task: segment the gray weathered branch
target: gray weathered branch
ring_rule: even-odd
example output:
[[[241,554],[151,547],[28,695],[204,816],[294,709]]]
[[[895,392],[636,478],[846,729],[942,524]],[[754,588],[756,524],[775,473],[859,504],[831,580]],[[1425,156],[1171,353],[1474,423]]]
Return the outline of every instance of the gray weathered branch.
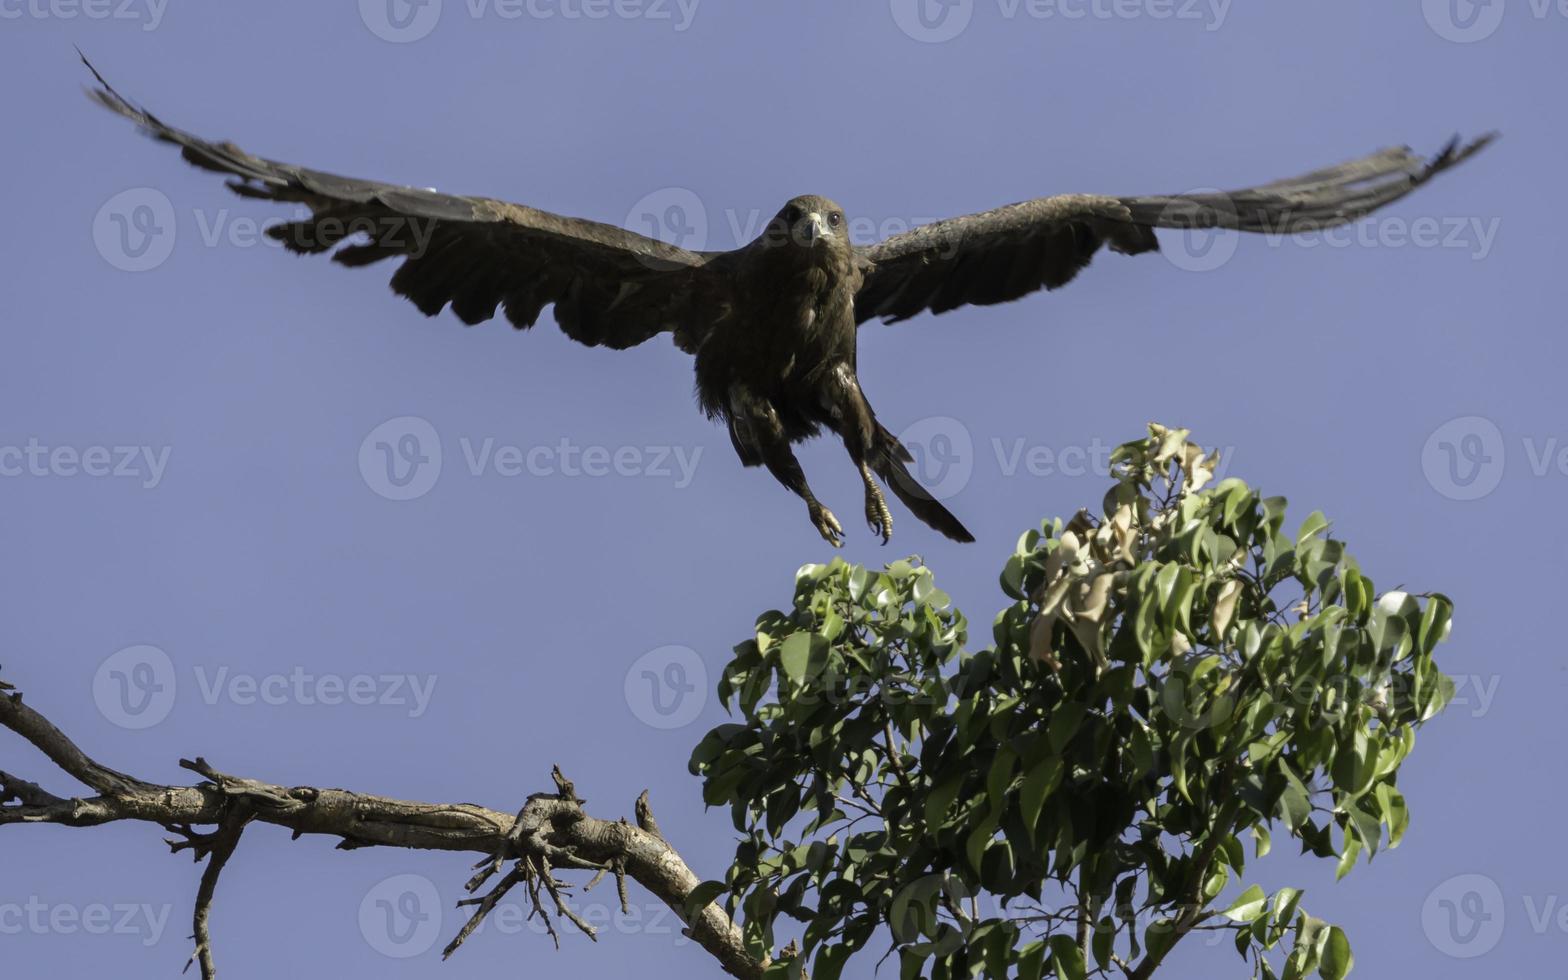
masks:
[[[542,893],[552,910],[568,921],[576,919],[563,898],[555,873],[574,870],[610,871],[636,881],[682,917],[689,935],[734,977],[756,980],[767,964],[749,955],[739,929],[716,903],[687,916],[686,899],[701,881],[659,832],[643,795],[636,806],[638,824],[590,817],[568,780],[555,769],[557,792],[532,794],[515,815],[475,805],[413,802],[337,789],[281,786],[219,772],[200,758],[180,763],[204,779],[195,786],[159,785],[121,773],[94,761],[42,715],[23,702],[21,693],[0,681],[0,725],[29,741],[66,773],[90,788],[96,795],[63,799],[21,778],[0,771],[0,824],[49,823],[82,828],[127,820],[151,822],[184,836],[170,846],[207,859],[194,917],[196,952],[204,980],[215,976],[206,922],[219,872],[251,822],[286,827],[296,836],[318,834],[338,837],[340,849],[381,846],[480,853],[487,856],[468,888],[471,893],[507,862],[517,862],[492,895],[523,881],[538,904]],[[478,906],[473,925],[495,904],[482,898],[466,903]],[[216,825],[217,831],[201,835],[190,828]],[[449,953],[467,937],[466,932],[455,939]]]

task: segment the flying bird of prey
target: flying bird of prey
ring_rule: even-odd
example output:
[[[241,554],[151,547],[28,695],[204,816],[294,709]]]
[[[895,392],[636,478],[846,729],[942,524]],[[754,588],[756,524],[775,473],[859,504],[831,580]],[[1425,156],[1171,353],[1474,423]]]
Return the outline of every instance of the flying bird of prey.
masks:
[[[304,205],[311,216],[273,226],[268,233],[299,254],[327,253],[350,268],[400,258],[390,286],[431,317],[448,306],[465,325],[489,320],[500,310],[517,329],[530,328],[549,304],[565,335],[587,345],[626,349],[666,332],[694,359],[698,402],[708,416],[723,421],[743,465],[764,467],[805,503],[812,523],[826,541],[840,546],[844,528],[809,486],[791,446],[828,429],[840,438],[864,484],[864,513],[870,529],[887,542],[894,522],[878,477],[915,516],[953,540],[973,541],[971,533],[910,474],[911,454],[873,412],[857,378],[857,329],[866,320],[899,321],[920,313],[999,303],[1068,284],[1102,246],[1129,255],[1158,250],[1155,228],[1217,228],[1274,233],[1321,229],[1354,221],[1394,201],[1482,149],[1492,136],[1461,146],[1457,139],[1428,163],[1401,147],[1287,180],[1229,193],[1123,197],[1072,195],[1043,198],[925,225],[868,246],[851,243],[844,209],[828,198],[808,194],[788,201],[755,240],[732,251],[692,251],[609,225],[500,201],[344,177],[250,155],[231,143],[208,141],[171,127],[118,94],[89,63],[100,86],[89,94],[157,139],[180,146],[188,163],[232,176],[229,186],[242,196]]]

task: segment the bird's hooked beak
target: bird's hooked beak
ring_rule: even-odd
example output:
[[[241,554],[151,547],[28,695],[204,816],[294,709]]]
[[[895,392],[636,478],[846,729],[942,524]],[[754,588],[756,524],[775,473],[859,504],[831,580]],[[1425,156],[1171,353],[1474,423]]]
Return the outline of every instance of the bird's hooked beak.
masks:
[[[821,213],[813,211],[805,215],[800,222],[800,232],[802,240],[805,245],[812,246],[827,238],[832,238],[834,234],[826,219]]]

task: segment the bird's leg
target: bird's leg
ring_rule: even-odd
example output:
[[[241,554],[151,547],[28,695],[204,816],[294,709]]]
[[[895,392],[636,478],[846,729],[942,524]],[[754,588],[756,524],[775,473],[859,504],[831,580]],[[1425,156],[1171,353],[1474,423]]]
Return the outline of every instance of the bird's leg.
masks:
[[[830,382],[825,389],[825,406],[830,426],[839,434],[862,479],[864,487],[864,510],[867,523],[873,533],[880,536],[884,545],[890,541],[893,527],[892,515],[868,460],[873,458],[873,448],[878,428],[874,414],[862,391],[850,362],[845,361],[836,365],[830,375]]]
[[[880,487],[868,465],[862,461],[857,465],[865,487],[865,513],[868,524],[873,533],[880,536],[884,544],[888,543],[891,537],[893,526],[893,518]]]
[[[833,513],[816,498],[806,481],[802,470],[786,439],[781,436],[762,448],[763,459],[768,468],[779,481],[802,498],[807,503],[810,520],[823,539],[836,548],[842,547],[844,532],[840,523]]]
[[[753,449],[777,480],[807,503],[810,520],[823,539],[835,548],[842,547],[844,531],[836,516],[815,497],[795,456],[777,411],[772,404],[736,384],[730,391],[730,404],[733,417],[738,421],[748,447]]]
[[[813,525],[826,542],[836,548],[842,547],[844,534],[843,528],[834,514],[816,498],[806,482],[799,464],[787,442],[781,440],[775,446],[764,449],[764,461],[772,473],[786,486],[804,499],[808,506],[808,515]]]

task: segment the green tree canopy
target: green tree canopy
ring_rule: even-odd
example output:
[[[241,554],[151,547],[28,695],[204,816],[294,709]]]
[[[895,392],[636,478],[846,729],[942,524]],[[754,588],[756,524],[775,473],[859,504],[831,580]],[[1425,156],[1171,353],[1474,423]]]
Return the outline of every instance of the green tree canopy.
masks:
[[[1219,458],[1188,442],[1188,431],[1151,425],[1149,438],[1119,447],[1101,517],[1084,512],[1022,535],[1000,576],[1008,603],[993,621],[991,647],[969,649],[967,621],[916,558],[877,571],[839,561],[800,569],[791,609],[764,613],[721,675],[718,694],[739,720],[708,732],[690,759],[710,805],[729,805],[740,839],[725,881],[704,883],[691,904],[723,898],[759,957],[790,936],[799,954],[777,958],[769,972],[834,980],[852,955],[897,955],[902,978],[1150,976],[1180,939],[1198,929],[1227,929],[1254,976],[1339,980],[1353,965],[1346,933],[1306,912],[1299,889],[1246,885],[1246,865],[1283,833],[1347,873],[1361,855],[1397,845],[1410,819],[1396,780],[1419,726],[1444,707],[1454,688],[1432,659],[1448,628],[1452,604],[1439,594],[1378,593],[1319,512],[1288,530],[1285,499],[1263,496],[1237,478],[1213,483]]]

